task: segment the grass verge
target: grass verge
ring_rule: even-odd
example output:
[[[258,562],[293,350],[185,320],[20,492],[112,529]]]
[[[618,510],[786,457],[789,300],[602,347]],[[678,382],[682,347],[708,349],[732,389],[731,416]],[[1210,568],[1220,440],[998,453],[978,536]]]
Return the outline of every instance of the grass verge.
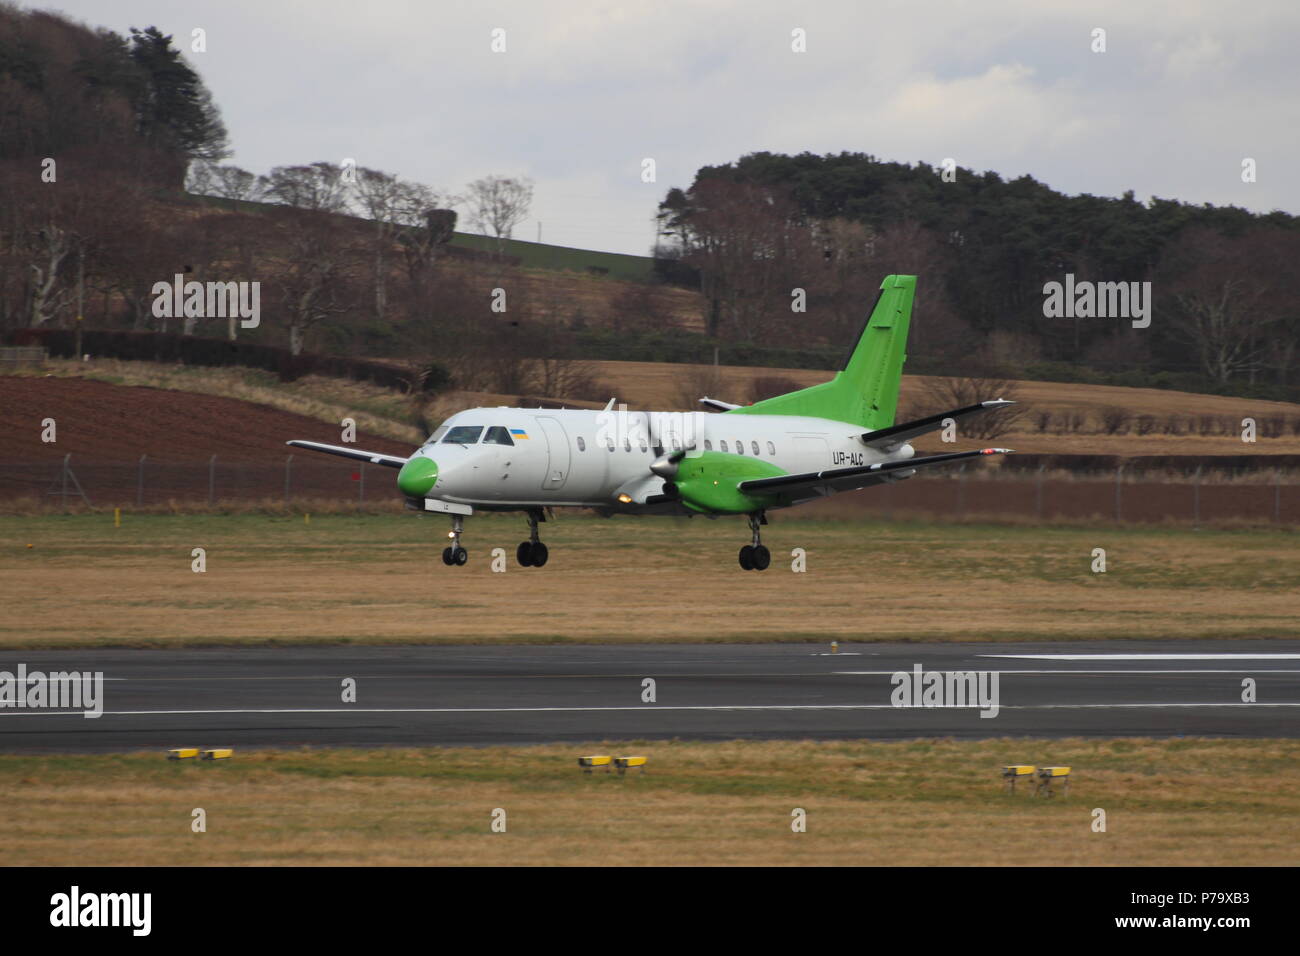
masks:
[[[541,527],[552,557],[545,569],[519,568],[513,555],[527,525],[516,516],[476,516],[467,523],[468,566],[448,569],[438,556],[446,542],[446,518],[412,514],[302,516],[253,514],[127,515],[116,528],[111,515],[0,517],[0,648],[39,647],[343,644],[692,642],[1288,638],[1300,636],[1295,601],[1300,581],[1293,534],[1277,531],[1046,527],[910,522],[821,522],[777,517],[763,534],[774,560],[767,572],[741,572],[735,552],[749,537],[742,521],[562,517]],[[794,549],[805,549],[806,572],[795,572]],[[1106,572],[1093,571],[1097,548],[1106,551]],[[195,549],[202,549],[205,571],[195,574]]]
[[[1145,866],[1296,865],[1300,854],[1300,742],[1287,740],[1001,740],[988,741],[639,743],[497,748],[237,752],[231,761],[172,763],[159,754],[0,757],[0,797],[4,803],[8,865],[1138,865]],[[1003,764],[1027,763],[1073,767],[1071,794],[1036,798],[1027,787],[1008,794],[998,775]],[[651,759],[647,773],[583,775],[575,765],[578,754],[643,752]],[[205,811],[207,832],[192,832],[193,809]],[[796,808],[806,811],[806,833],[791,831]],[[491,831],[493,810],[505,811],[505,833]],[[1105,832],[1093,829],[1103,809]]]

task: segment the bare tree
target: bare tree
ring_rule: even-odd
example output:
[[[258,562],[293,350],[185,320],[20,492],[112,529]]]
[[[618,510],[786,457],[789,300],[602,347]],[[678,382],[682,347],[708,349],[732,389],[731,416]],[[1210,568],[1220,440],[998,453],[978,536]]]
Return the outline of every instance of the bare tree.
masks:
[[[388,300],[387,286],[388,270],[388,255],[395,241],[407,234],[418,234],[425,223],[427,214],[446,200],[434,190],[422,184],[400,180],[397,176],[381,171],[362,167],[357,169],[355,178],[349,191],[351,200],[357,209],[373,223],[373,290],[375,316],[381,320],[386,317]],[[418,244],[421,237],[415,235],[414,240]]]
[[[533,195],[533,182],[528,179],[492,175],[469,183],[465,198],[470,223],[484,234],[490,234],[496,238],[498,255],[503,251],[505,239],[510,238],[514,227],[525,219],[529,211]]]
[[[254,201],[261,197],[262,191],[262,182],[255,174],[234,165],[226,165],[215,168],[213,175],[213,186],[214,194],[223,198],[238,201]]]
[[[397,237],[405,258],[408,276],[414,286],[427,285],[427,279],[440,251],[449,243],[453,235],[458,216],[453,208],[428,208],[422,215],[420,224],[408,227],[400,231]],[[454,201],[448,196],[447,202]]]
[[[322,212],[342,212],[347,204],[346,184],[343,180],[341,168],[328,162],[317,162],[307,165],[275,167],[261,182],[262,188],[267,196],[277,202],[300,209]]]
[[[74,247],[76,237],[51,221],[36,232],[35,254],[39,256],[39,261],[31,264],[30,323],[32,327],[40,327],[50,323],[67,299],[70,289],[66,286],[60,286],[61,268]]]
[[[1161,264],[1160,279],[1172,288],[1174,308],[1169,324],[1175,335],[1192,347],[1206,376],[1216,383],[1225,384],[1239,374],[1246,373],[1253,377],[1276,347],[1275,338],[1267,333],[1279,315],[1272,286],[1274,281],[1260,264],[1268,244],[1257,231],[1234,239],[1202,226],[1187,229],[1167,252]]]
[[[1016,402],[1019,392],[1018,383],[1011,379],[990,377],[969,376],[927,379],[923,385],[924,397],[918,404],[917,415],[922,417],[971,405],[982,401],[1000,398]],[[1015,404],[990,411],[979,413],[963,420],[958,427],[958,433],[963,437],[979,440],[991,440],[1013,430],[1030,411],[1030,405]]]
[[[355,258],[355,250],[351,249],[334,217],[311,211],[296,211],[281,221],[286,231],[287,260],[284,269],[276,278],[287,324],[290,350],[294,356],[304,351],[306,332],[330,317],[347,312],[351,308],[350,294],[352,283],[351,265]]]

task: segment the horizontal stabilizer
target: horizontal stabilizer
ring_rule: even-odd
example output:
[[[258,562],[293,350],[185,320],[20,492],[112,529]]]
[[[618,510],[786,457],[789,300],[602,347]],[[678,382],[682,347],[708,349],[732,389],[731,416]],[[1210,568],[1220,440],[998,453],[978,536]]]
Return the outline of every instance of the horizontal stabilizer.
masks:
[[[860,438],[868,446],[888,452],[917,436],[942,429],[945,419],[959,420],[964,417],[1016,404],[1011,400],[997,399],[982,402],[954,410],[943,412],[920,419],[865,433]]]
[[[803,500],[836,492],[854,490],[885,481],[890,473],[958,461],[985,455],[1012,453],[1010,449],[988,448],[980,450],[960,452],[883,462],[871,465],[829,469],[825,471],[747,480],[739,483],[737,489],[748,494],[766,494]]]
[[[706,397],[699,399],[699,403],[716,410],[724,412],[741,407],[740,405]]]
[[[292,446],[393,468],[400,468],[407,462],[407,458],[362,450],[301,440],[292,440],[285,443]]]

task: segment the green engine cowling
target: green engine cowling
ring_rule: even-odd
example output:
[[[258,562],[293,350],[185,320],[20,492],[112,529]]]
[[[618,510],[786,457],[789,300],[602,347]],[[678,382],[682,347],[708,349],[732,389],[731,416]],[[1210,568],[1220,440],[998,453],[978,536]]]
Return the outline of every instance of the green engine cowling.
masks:
[[[745,480],[778,476],[786,474],[784,470],[761,459],[725,453],[705,451],[681,460],[672,481],[683,504],[694,511],[705,514],[740,514],[753,512],[770,504],[770,498],[745,494],[737,489],[737,484]]]

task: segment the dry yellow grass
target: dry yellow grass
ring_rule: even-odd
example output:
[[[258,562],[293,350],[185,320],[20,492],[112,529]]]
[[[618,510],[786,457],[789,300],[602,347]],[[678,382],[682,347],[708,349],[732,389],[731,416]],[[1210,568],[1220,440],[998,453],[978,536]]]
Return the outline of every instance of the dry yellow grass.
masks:
[[[1285,740],[1072,741],[1016,741],[634,743],[506,748],[349,751],[238,752],[230,762],[179,765],[151,755],[70,757],[0,757],[5,862],[10,865],[994,865],[1289,866],[1300,862],[1300,742]],[[1051,798],[1006,792],[998,774],[1002,765],[1022,762],[1073,766],[1071,793]],[[574,758],[584,752],[641,752],[651,757],[648,773],[583,775]],[[206,812],[207,832],[191,832],[193,809]],[[807,811],[806,833],[790,829],[796,807]],[[504,809],[506,832],[491,832],[492,813]],[[1106,832],[1094,832],[1095,807],[1106,811]]]
[[[438,557],[445,540],[445,519],[412,515],[281,517],[262,515],[128,515],[116,530],[111,515],[0,517],[0,646],[140,645],[161,647],[216,643],[572,642],[842,640],[969,640],[1239,637],[1297,637],[1300,576],[1293,535],[1283,531],[1221,531],[1162,528],[1113,529],[812,521],[776,517],[764,535],[775,556],[770,571],[746,574],[735,566],[736,549],[748,538],[742,521],[562,517],[541,529],[553,556],[545,569],[519,569],[512,554],[526,527],[520,518],[475,516],[467,526],[468,567],[446,568]],[[791,573],[790,549],[807,549],[807,573]],[[1094,547],[1107,549],[1107,573],[1090,571]],[[191,550],[206,548],[207,572],[191,572]],[[490,550],[504,548],[508,572],[492,572]]]
[[[1018,382],[1019,400],[1033,408],[1059,413],[1071,410],[1084,411],[1095,417],[1103,407],[1117,406],[1162,418],[1172,415],[1214,415],[1261,418],[1275,413],[1300,418],[1300,405],[1287,403],[1163,390],[1031,381]],[[1300,437],[1288,432],[1286,436],[1244,444],[1235,436],[1045,434],[1034,432],[1028,419],[1017,429],[998,440],[1022,453],[1069,454],[1165,455],[1300,454]],[[668,408],[678,406],[682,383],[703,366],[639,362],[604,361],[594,363],[600,379],[617,386],[620,400],[635,408]],[[723,385],[718,395],[709,396],[738,403],[748,403],[754,378],[784,377],[804,387],[828,380],[834,373],[825,371],[721,366],[719,371]],[[915,403],[923,397],[927,376],[904,375],[901,386],[900,404]],[[971,441],[942,449],[977,447]]]

